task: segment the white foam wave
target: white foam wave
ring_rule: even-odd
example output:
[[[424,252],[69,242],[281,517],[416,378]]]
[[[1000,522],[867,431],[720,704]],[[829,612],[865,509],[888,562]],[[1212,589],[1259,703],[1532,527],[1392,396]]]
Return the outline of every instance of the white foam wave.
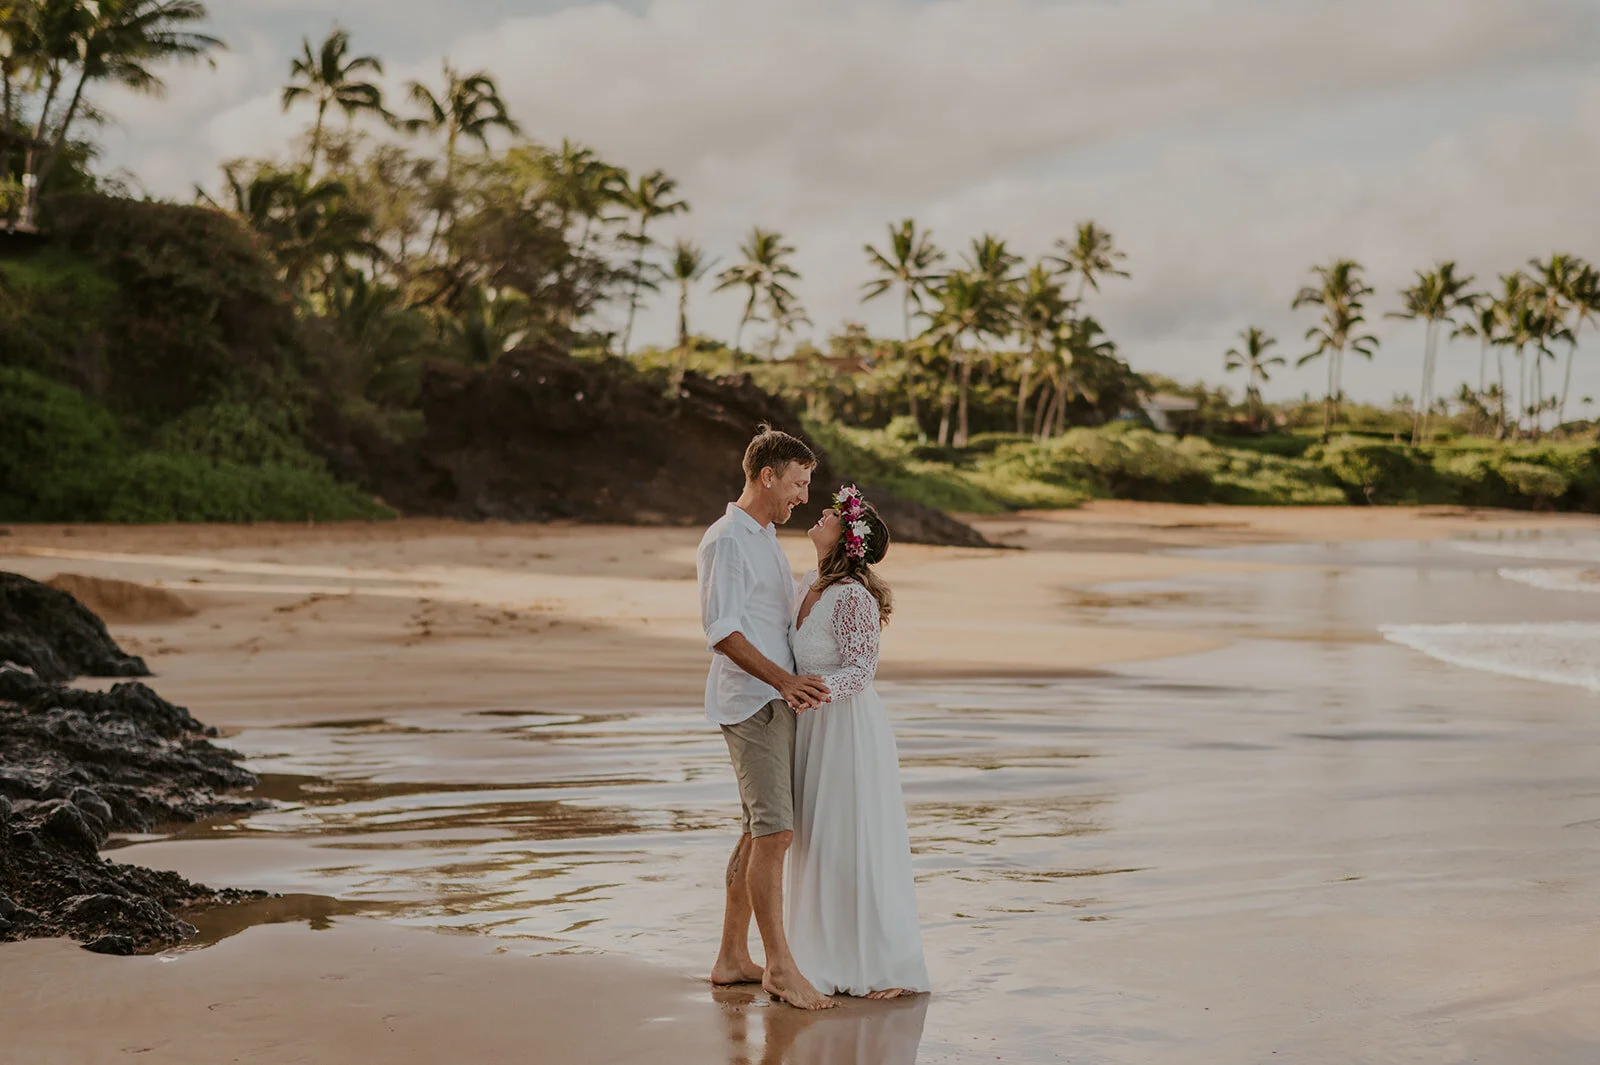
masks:
[[[1600,623],[1565,622],[1561,623],[1389,625],[1379,627],[1386,639],[1454,665],[1532,680],[1575,686],[1600,693]]]
[[[1600,593],[1600,569],[1590,568],[1502,568],[1497,571],[1500,577],[1538,588],[1549,590]]]
[[[1522,541],[1500,541],[1466,540],[1450,541],[1450,545],[1457,550],[1472,554],[1533,559],[1547,561],[1566,561],[1600,563],[1600,538],[1545,539]]]

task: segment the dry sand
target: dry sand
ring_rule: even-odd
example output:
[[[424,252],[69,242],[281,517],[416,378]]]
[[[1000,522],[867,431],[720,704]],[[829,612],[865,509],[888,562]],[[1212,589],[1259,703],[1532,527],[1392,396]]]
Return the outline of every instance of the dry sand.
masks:
[[[120,599],[167,604],[168,609],[110,619],[119,641],[151,662],[158,691],[223,729],[386,717],[446,709],[624,709],[693,705],[707,664],[692,581],[698,530],[403,522],[370,525],[214,527],[12,527],[0,541],[0,566],[42,579],[69,573],[76,588],[105,589],[97,580],[129,581],[170,594]],[[158,958],[104,959],[56,941],[0,947],[0,1001],[7,1011],[0,1061],[82,1064],[133,1059],[168,1063],[428,1061],[812,1061],[791,1047],[800,1023],[737,998],[719,1003],[682,977],[617,958],[526,958],[486,940],[424,932],[376,921],[343,921],[328,935],[296,925],[252,929],[211,948]],[[1447,509],[1261,509],[1098,503],[1073,512],[1018,515],[978,522],[994,540],[1025,549],[995,552],[899,545],[885,568],[900,597],[897,615],[885,638],[885,678],[1058,676],[1223,645],[1221,636],[1186,631],[1108,626],[1082,612],[1074,587],[1265,566],[1153,554],[1151,550],[1305,540],[1428,539],[1470,530],[1594,526],[1594,519]],[[808,542],[798,535],[783,538],[797,571],[810,563]],[[753,1015],[766,1023],[765,1041],[738,1034]]]

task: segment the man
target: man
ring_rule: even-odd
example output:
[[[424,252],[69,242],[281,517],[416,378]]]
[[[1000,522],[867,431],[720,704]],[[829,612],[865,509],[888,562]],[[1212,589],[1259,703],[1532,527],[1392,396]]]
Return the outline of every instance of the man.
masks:
[[[795,507],[806,502],[816,458],[796,437],[763,426],[747,448],[743,463],[745,482],[741,496],[705,534],[696,556],[703,622],[713,656],[706,688],[706,716],[722,728],[737,777],[743,811],[742,834],[727,866],[724,932],[711,980],[715,985],[759,981],[765,991],[798,1008],[813,1010],[837,1005],[814,988],[799,971],[789,948],[783,921],[783,865],[793,834],[792,770],[797,714],[828,701],[829,691],[818,676],[796,676],[789,637],[797,589],[792,571],[776,536],[776,525],[787,522]],[[752,912],[765,947],[765,970],[754,962],[747,947]]]

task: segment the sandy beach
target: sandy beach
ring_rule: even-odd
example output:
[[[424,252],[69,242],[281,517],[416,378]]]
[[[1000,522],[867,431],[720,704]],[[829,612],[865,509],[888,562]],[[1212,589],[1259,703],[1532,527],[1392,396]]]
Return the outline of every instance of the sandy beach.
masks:
[[[698,715],[706,661],[694,590],[695,529],[404,522],[331,526],[12,527],[0,540],[0,567],[41,579],[66,573],[136,582],[151,594],[95,603],[124,647],[149,659],[158,692],[223,730],[281,807],[249,818],[120,840],[118,857],[223,886],[262,887],[286,898],[198,919],[207,946],[130,959],[99,958],[60,940],[0,946],[5,1062],[428,1061],[763,1062],[1004,1061],[1591,1061],[1600,1050],[1599,924],[1585,905],[1600,879],[1592,848],[1595,696],[1579,688],[1460,668],[1383,639],[1380,627],[1471,621],[1582,623],[1592,599],[1501,579],[1502,564],[1438,544],[1600,537],[1596,518],[1440,509],[1270,509],[1095,503],[1076,511],[977,520],[1002,551],[897,545],[883,569],[900,597],[880,672],[900,736],[935,995],[912,1004],[859,1004],[819,1020],[699,982],[719,917],[715,886],[737,807],[718,736]],[[808,542],[784,535],[796,571],[808,565]]]

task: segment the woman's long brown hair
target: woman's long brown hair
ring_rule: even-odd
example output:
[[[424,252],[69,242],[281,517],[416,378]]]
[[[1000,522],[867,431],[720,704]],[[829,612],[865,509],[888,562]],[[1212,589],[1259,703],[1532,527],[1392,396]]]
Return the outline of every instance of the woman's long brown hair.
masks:
[[[858,581],[877,599],[880,624],[887,624],[893,609],[893,597],[889,586],[872,567],[883,559],[889,546],[890,538],[888,528],[871,504],[863,503],[863,518],[869,526],[866,555],[860,559],[848,556],[846,538],[842,533],[834,546],[820,562],[818,578],[813,587],[820,593],[832,585],[849,581]]]

